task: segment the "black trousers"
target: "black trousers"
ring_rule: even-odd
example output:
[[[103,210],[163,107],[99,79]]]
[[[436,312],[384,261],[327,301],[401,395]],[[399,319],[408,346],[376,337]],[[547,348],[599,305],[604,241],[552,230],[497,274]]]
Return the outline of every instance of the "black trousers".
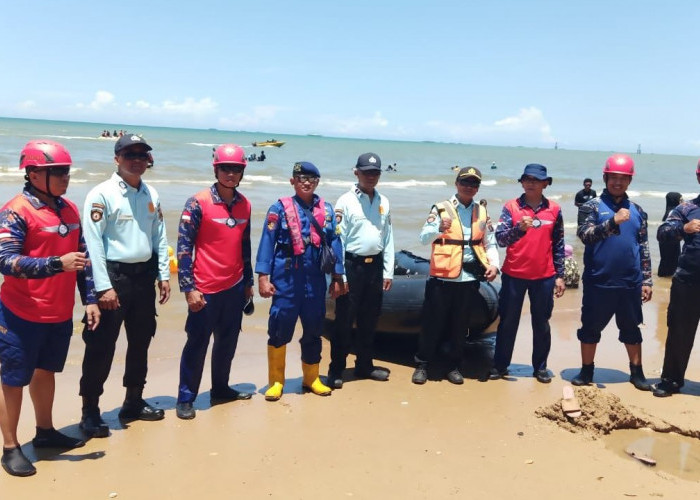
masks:
[[[463,347],[473,306],[479,298],[479,281],[459,282],[452,282],[430,277],[426,283],[424,308],[423,312],[422,327],[419,337],[419,349],[416,357],[417,361],[430,363],[435,360],[438,345],[445,338],[449,340],[449,360],[458,365],[463,355]]]
[[[346,254],[345,265],[346,275],[349,287],[349,293],[336,298],[335,328],[331,338],[331,360],[329,372],[339,376],[346,367],[346,358],[353,346],[356,356],[355,370],[367,373],[373,369],[374,345],[376,324],[381,310],[383,294],[383,258],[381,254],[372,257],[372,262],[366,263],[364,257],[353,257]],[[352,334],[352,329],[355,322],[357,326],[354,340]]]
[[[117,340],[123,322],[128,342],[123,380],[124,387],[144,388],[146,381],[147,369],[147,354],[150,343],[156,329],[156,313],[155,304],[156,296],[154,275],[151,270],[134,274],[108,269],[110,280],[119,298],[120,308],[111,311],[101,310],[100,326],[94,331],[89,331],[85,326],[82,336],[85,343],[85,352],[82,367],[82,376],[80,382],[80,395],[99,397],[103,392],[104,384],[110,372]]]
[[[683,386],[685,374],[688,364],[700,318],[700,308],[698,308],[698,298],[700,294],[700,283],[688,283],[673,277],[670,293],[670,300],[667,315],[667,322],[668,330],[666,342],[663,368],[661,376],[662,380],[668,380]]]

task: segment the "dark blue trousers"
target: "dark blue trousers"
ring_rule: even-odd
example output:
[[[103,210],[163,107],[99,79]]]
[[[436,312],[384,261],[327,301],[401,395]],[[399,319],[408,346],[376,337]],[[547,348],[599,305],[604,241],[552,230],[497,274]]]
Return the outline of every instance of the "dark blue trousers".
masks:
[[[242,311],[244,303],[244,287],[242,281],[228,289],[214,294],[205,294],[206,306],[198,312],[188,312],[185,328],[187,339],[181,357],[178,403],[194,402],[199,390],[207,351],[212,332],[214,337],[212,352],[211,367],[212,391],[220,391],[228,388],[231,364],[234,357],[242,321]]]
[[[532,322],[533,338],[532,364],[535,371],[546,369],[548,356],[551,344],[551,334],[549,322],[552,313],[554,301],[553,296],[555,276],[548,278],[531,280],[515,278],[503,273],[502,278],[502,286],[499,296],[499,309],[500,321],[497,332],[494,359],[494,367],[500,370],[504,370],[510,365],[526,291],[530,300],[530,310]]]

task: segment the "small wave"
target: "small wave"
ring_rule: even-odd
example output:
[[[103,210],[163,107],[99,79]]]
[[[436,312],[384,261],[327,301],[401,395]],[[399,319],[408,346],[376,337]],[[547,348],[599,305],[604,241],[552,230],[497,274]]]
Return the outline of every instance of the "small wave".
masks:
[[[252,181],[263,182],[268,182],[272,181],[272,177],[271,176],[259,175],[245,175],[245,178]]]
[[[484,186],[494,186],[498,184],[497,180],[490,179],[492,180],[486,180],[481,182],[481,185]]]
[[[77,136],[57,135],[53,135],[45,134],[41,136],[44,137],[69,140],[94,140],[103,141],[107,140],[112,141],[116,141],[116,138],[111,138],[96,136],[95,137],[91,136]]]
[[[200,143],[196,142],[190,142],[192,143],[187,143],[185,144],[201,147],[215,147],[219,144]]]
[[[429,186],[436,187],[440,187],[448,185],[448,183],[444,181],[420,181],[411,179],[404,181],[398,181],[382,182],[379,188],[384,187],[404,188],[417,187],[425,187]]]

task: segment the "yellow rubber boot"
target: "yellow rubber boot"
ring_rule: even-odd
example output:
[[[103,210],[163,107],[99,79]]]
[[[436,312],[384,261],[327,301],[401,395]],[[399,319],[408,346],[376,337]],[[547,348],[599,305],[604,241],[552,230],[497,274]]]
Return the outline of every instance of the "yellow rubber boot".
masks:
[[[276,401],[280,399],[283,393],[283,389],[285,376],[286,345],[276,348],[272,346],[268,345],[268,362],[269,384],[268,390],[265,393],[265,399],[268,401]]]
[[[322,383],[319,377],[319,364],[307,364],[302,362],[303,377],[302,388],[315,394],[321,396],[331,396],[331,389]]]

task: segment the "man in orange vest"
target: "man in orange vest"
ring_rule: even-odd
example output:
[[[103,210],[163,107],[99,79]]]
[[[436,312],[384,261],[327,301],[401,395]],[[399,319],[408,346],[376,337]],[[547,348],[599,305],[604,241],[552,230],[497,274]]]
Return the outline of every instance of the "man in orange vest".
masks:
[[[416,384],[424,384],[428,377],[428,366],[435,361],[438,343],[446,336],[451,344],[448,355],[451,369],[445,377],[453,384],[463,384],[463,376],[460,370],[463,343],[473,304],[480,299],[479,280],[493,281],[498,274],[499,258],[493,230],[489,223],[486,208],[473,201],[479,189],[482,175],[476,167],[463,167],[458,173],[455,183],[458,192],[447,200],[434,204],[420,234],[422,244],[432,244],[430,264],[430,277],[426,283],[423,322],[419,340],[419,350],[415,357],[417,365],[411,380]]]

